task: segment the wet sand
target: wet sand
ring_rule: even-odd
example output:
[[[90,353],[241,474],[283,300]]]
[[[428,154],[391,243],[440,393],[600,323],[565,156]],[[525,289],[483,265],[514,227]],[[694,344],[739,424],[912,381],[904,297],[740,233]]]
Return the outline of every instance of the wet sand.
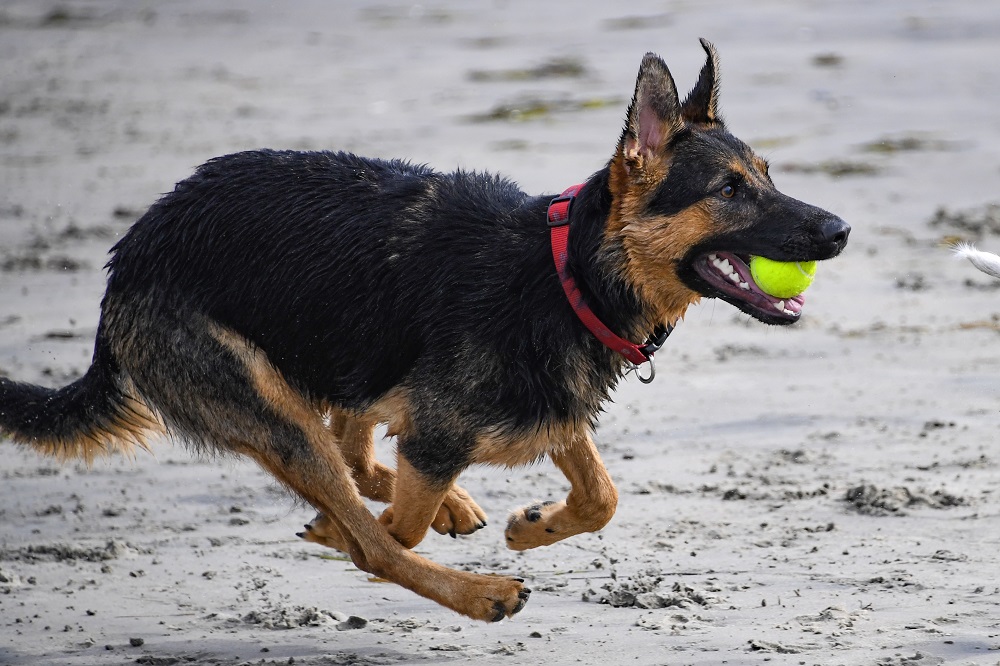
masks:
[[[659,355],[656,383],[623,382],[599,427],[596,440],[622,494],[617,516],[602,532],[519,555],[503,548],[505,513],[534,499],[562,498],[568,484],[549,463],[519,470],[471,469],[460,480],[493,518],[486,530],[457,540],[430,535],[417,550],[451,567],[523,575],[534,592],[523,613],[496,626],[473,623],[393,585],[372,581],[335,552],[301,542],[293,535],[311,516],[251,464],[199,459],[165,440],[135,459],[62,466],[4,443],[0,464],[0,664],[402,664],[417,663],[854,664],[1000,664],[1000,416],[1000,283],[951,258],[943,243],[966,239],[1000,252],[1000,114],[1000,6],[986,0],[943,3],[636,2],[623,9],[607,3],[365,3],[29,2],[0,2],[0,373],[57,386],[85,372],[92,349],[107,250],[156,197],[212,156],[253,148],[331,149],[502,173],[532,192],[558,192],[602,167],[614,149],[642,54],[663,55],[683,91],[692,87],[703,58],[697,38],[713,40],[722,56],[722,110],[731,130],[769,159],[780,190],[840,214],[854,226],[846,254],[821,266],[799,325],[769,328],[714,300],[693,308]]]

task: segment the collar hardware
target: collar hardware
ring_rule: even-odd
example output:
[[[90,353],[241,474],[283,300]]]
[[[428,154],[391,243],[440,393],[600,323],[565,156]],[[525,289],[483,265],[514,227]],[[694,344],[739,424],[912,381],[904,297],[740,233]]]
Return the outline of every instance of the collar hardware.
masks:
[[[653,363],[653,354],[660,349],[673,329],[670,325],[659,326],[643,345],[637,345],[621,338],[612,332],[593,312],[587,304],[568,268],[568,242],[570,227],[570,215],[575,198],[583,188],[583,183],[566,189],[561,195],[552,199],[547,210],[547,223],[549,227],[553,258],[558,276],[572,308],[586,328],[606,346],[624,357],[631,366],[626,372],[637,371],[637,377],[644,383],[650,383],[656,375]],[[649,375],[644,377],[636,370],[647,362],[650,366]]]

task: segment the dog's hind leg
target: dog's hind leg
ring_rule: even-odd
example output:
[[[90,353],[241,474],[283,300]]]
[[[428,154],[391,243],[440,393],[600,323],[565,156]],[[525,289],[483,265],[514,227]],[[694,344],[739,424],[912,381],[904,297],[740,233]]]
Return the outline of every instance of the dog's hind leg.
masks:
[[[375,456],[373,436],[374,421],[358,417],[345,410],[333,409],[329,418],[329,429],[333,437],[361,495],[378,502],[391,503],[395,485],[395,472],[378,461]],[[347,552],[347,542],[343,535],[342,527],[333,519],[319,512],[298,536],[308,541]]]
[[[535,504],[516,511],[510,517],[505,534],[508,547],[515,550],[523,550],[551,544],[576,534],[599,530],[610,521],[616,510],[618,493],[589,434],[579,436],[569,445],[553,451],[548,455],[571,483],[571,489],[565,501]]]
[[[345,410],[335,409],[330,416],[330,428],[338,443],[343,458],[349,466],[359,491],[363,496],[376,501],[386,503],[397,501],[397,473],[379,462],[375,456],[373,433],[376,419],[359,416]],[[470,534],[485,526],[487,517],[485,513],[464,489],[452,483],[434,513],[430,525],[436,532],[454,537],[458,534]],[[318,514],[302,535],[306,540],[334,547],[337,540],[336,527],[330,523],[325,516]],[[412,542],[417,527],[411,527],[400,541],[405,544]],[[409,496],[403,500],[408,505],[416,495],[416,491],[411,487],[402,491]],[[381,521],[388,526],[392,521],[393,509],[389,507]],[[404,472],[408,469],[404,462],[403,468]]]
[[[420,557],[394,540],[365,506],[332,434],[323,422],[320,408],[288,383],[263,352],[238,335],[197,313],[185,312],[163,298],[130,298],[122,305],[109,296],[105,306],[117,316],[108,316],[109,336],[124,369],[133,380],[137,391],[163,418],[168,430],[204,450],[241,454],[252,459],[325,515],[335,517],[340,544],[359,568],[400,585],[474,619],[496,622],[521,610],[530,593],[522,581],[508,577],[479,575],[449,569]]]
[[[392,501],[395,485],[395,472],[382,464],[376,459],[373,432],[376,424],[374,420],[358,416],[344,410],[334,410],[331,419],[330,428],[335,438],[345,461],[349,466],[359,491],[363,496],[378,502],[388,503]]]
[[[251,385],[267,406],[287,428],[281,428],[282,444],[269,447],[252,447],[245,452],[326,515],[332,517],[345,549],[359,568],[400,585],[474,619],[497,621],[521,611],[531,592],[518,579],[478,575],[449,569],[418,556],[390,536],[364,505],[338,446],[331,444],[331,434],[322,421],[317,409],[286,382],[261,353],[234,334],[223,330],[214,334],[245,367]]]
[[[181,312],[164,302],[141,307],[133,300],[130,310],[140,307],[138,315],[114,317],[111,337],[119,351],[118,355],[142,396],[162,415],[169,430],[190,440],[198,448],[246,455],[332,520],[336,530],[337,547],[348,553],[359,568],[398,584],[475,620],[497,621],[521,611],[530,593],[520,580],[499,576],[487,576],[452,570],[422,558],[393,539],[363,503],[348,466],[324,421],[319,407],[286,382],[264,353],[240,336],[196,314]]]

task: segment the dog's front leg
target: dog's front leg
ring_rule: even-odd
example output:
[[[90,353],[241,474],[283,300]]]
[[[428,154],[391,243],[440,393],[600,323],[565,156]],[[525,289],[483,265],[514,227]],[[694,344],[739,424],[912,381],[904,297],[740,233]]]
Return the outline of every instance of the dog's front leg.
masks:
[[[565,501],[535,504],[516,511],[510,517],[505,534],[508,547],[514,550],[523,550],[551,544],[576,534],[598,530],[608,523],[616,510],[618,493],[588,433],[576,439],[569,445],[549,454],[551,458],[571,483],[571,489]]]

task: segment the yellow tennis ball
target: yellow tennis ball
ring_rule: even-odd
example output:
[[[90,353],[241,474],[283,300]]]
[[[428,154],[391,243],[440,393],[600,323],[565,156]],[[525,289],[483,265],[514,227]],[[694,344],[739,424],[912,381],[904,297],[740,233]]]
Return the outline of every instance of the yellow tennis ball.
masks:
[[[816,267],[816,261],[800,262],[781,262],[772,260],[759,256],[752,256],[750,263],[750,268],[753,279],[763,292],[777,298],[787,298],[799,295],[809,287],[815,277]]]

